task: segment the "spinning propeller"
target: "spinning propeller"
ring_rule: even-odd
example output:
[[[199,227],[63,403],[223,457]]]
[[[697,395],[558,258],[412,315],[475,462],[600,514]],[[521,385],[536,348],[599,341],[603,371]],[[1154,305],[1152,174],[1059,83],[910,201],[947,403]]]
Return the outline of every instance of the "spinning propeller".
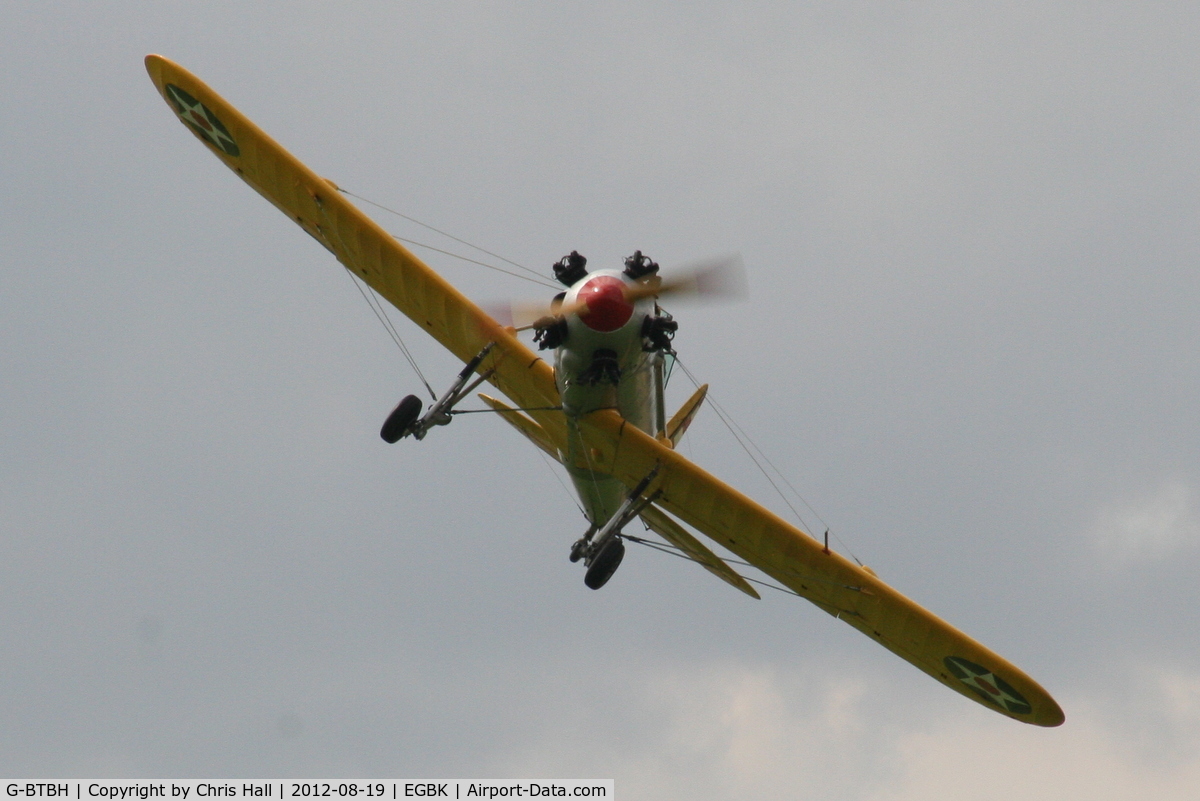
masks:
[[[615,330],[627,321],[635,304],[646,298],[697,298],[706,300],[744,297],[746,283],[741,257],[734,255],[688,263],[672,270],[669,278],[653,273],[630,283],[612,275],[594,275],[578,291],[572,301],[513,302],[506,307],[491,310],[499,323],[521,330],[544,328],[570,315],[577,315],[590,326],[599,330]]]

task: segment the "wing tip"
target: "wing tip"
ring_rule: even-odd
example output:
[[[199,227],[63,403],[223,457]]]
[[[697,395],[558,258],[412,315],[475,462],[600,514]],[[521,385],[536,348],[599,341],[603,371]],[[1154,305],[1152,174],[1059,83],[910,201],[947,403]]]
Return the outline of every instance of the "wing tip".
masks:
[[[1040,710],[1036,718],[1031,722],[1035,725],[1047,728],[1052,728],[1060,726],[1065,722],[1065,714],[1061,708],[1054,699],[1047,696],[1048,706]]]
[[[153,77],[164,65],[171,63],[163,55],[152,53],[144,56],[144,63],[147,70]]]

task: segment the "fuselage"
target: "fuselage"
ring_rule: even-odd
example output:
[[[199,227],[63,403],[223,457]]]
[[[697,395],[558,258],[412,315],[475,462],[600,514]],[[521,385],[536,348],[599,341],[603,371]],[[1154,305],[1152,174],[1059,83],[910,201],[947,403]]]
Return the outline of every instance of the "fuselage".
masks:
[[[620,288],[636,284],[619,270],[595,270],[571,286],[562,299],[562,307],[571,308],[586,300],[587,307],[565,317],[566,337],[555,353],[555,375],[569,431],[567,469],[592,525],[602,526],[616,511],[629,491],[622,483],[606,473],[575,466],[592,462],[579,433],[578,420],[599,409],[616,409],[626,421],[653,436],[664,428],[663,387],[664,355],[659,351],[646,351],[643,333],[647,318],[656,316],[655,298],[648,297],[626,302]]]

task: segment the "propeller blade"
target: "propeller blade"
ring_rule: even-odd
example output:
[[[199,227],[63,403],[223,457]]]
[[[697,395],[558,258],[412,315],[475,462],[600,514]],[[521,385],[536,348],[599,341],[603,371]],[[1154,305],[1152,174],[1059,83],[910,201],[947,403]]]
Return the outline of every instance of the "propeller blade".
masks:
[[[625,300],[630,303],[651,297],[692,298],[709,299],[746,297],[745,273],[741,257],[737,254],[693,262],[671,269],[671,277],[665,278],[656,273],[622,289]],[[586,300],[577,300],[571,303],[538,301],[532,302],[513,302],[488,308],[489,314],[502,325],[520,330],[550,326],[558,319],[585,312],[588,305]]]
[[[660,275],[652,276],[626,290],[626,299],[632,302],[645,297],[656,297],[739,298],[746,296],[746,280],[742,259],[738,254],[694,262],[672,269],[670,277],[664,278]]]
[[[510,325],[520,330],[531,327],[542,327],[551,323],[556,317],[564,317],[577,312],[586,307],[586,303],[580,302],[564,305],[562,301],[546,302],[523,302],[513,301],[508,308]]]

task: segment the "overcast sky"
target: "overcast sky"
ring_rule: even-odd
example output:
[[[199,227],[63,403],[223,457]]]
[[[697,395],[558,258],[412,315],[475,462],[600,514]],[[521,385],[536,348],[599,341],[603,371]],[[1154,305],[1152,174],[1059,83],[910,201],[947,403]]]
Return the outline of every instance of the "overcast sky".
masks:
[[[0,774],[35,778],[614,778],[620,799],[1187,799],[1200,784],[1200,438],[1196,412],[1200,383],[1200,8],[1194,3],[488,3],[16,3],[0,5],[0,254]],[[609,586],[592,593],[566,555],[585,522],[544,458],[499,420],[481,414],[392,447],[378,439],[380,422],[419,382],[336,261],[197,143],[153,89],[141,60],[156,51],[188,67],[310,166],[350,190],[542,272],[573,248],[606,267],[639,248],[665,265],[739,251],[748,269],[749,300],[724,307],[675,306],[680,357],[818,513],[803,512],[892,585],[1022,667],[1058,699],[1068,719],[1058,730],[1025,727],[958,696],[807,602],[776,592],[754,602],[681,560],[633,547]],[[684,452],[715,474],[784,514],[791,513],[708,407],[689,431]],[[544,296],[546,289],[418,249],[433,267],[477,301]],[[460,367],[397,313],[397,326],[430,382],[443,387]],[[379,216],[396,234],[444,246],[402,219]],[[668,389],[675,406],[692,390],[679,372]]]

